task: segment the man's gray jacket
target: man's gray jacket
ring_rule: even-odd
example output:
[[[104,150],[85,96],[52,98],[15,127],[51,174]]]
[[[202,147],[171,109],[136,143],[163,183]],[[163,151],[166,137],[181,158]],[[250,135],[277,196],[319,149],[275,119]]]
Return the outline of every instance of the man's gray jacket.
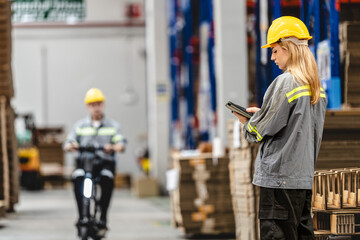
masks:
[[[122,134],[120,128],[119,124],[115,121],[105,117],[103,118],[99,127],[97,128],[93,127],[92,124],[91,117],[89,116],[77,122],[69,133],[65,142],[63,146],[69,142],[76,142],[81,146],[85,146],[97,144],[99,146],[103,146],[106,144],[112,144],[121,143],[126,144],[126,140]]]
[[[315,166],[321,142],[327,101],[323,89],[321,89],[320,101],[313,106],[310,101],[311,92],[308,86],[303,86],[298,83],[289,72],[285,72],[276,78],[266,91],[261,109],[252,116],[245,124],[245,137],[250,142],[260,142],[259,150],[255,164],[255,168],[253,184],[258,186],[272,188],[299,189],[312,189],[313,179]]]

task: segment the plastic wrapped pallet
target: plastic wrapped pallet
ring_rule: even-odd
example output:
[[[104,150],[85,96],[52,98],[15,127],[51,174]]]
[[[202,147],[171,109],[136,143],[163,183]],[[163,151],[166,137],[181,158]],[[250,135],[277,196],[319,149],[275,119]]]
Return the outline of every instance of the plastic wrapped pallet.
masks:
[[[229,157],[224,157],[213,159],[212,154],[208,153],[202,153],[198,155],[189,156],[185,156],[178,152],[172,154],[173,168],[179,172],[178,187],[172,191],[171,196],[173,218],[175,226],[182,229],[187,234],[210,234],[235,233],[235,224],[230,191],[229,176],[229,171],[228,167],[229,161]]]
[[[249,144],[244,137],[243,126],[238,120],[229,120],[228,125],[228,136],[230,148],[230,161],[229,166],[231,186],[231,190],[236,226],[236,235],[238,240],[255,240],[259,239],[259,224],[257,216],[259,196],[259,188],[252,184],[253,170],[258,148],[257,144]]]

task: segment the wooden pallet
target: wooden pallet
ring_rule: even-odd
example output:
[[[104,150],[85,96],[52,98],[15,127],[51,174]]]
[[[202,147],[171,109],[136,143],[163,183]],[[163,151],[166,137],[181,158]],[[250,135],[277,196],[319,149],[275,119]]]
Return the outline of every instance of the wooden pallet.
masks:
[[[348,210],[331,210],[313,211],[314,216],[313,219],[314,226],[314,230],[319,231],[327,232],[334,235],[360,235],[360,209],[350,209]]]
[[[9,165],[9,161],[7,148],[7,144],[6,123],[7,123],[6,118],[6,99],[4,96],[0,96],[0,122],[1,144],[1,164],[2,170],[1,174],[2,178],[2,191],[1,196],[4,198],[0,199],[1,200],[3,200],[5,208],[8,209],[10,206],[10,182]]]
[[[325,171],[319,171],[315,172],[314,176],[313,193],[313,207],[324,210],[331,209],[341,209],[342,204],[341,203],[341,195],[340,180],[338,174],[336,173],[324,170]]]
[[[360,168],[344,168],[342,169],[335,169],[316,171],[314,177],[313,192],[312,205],[315,209],[319,209],[323,210],[355,208],[360,208],[359,199],[360,189],[359,185],[360,175]]]
[[[328,240],[328,236],[332,233],[330,231],[324,230],[317,230],[319,231],[314,231],[315,239],[316,240]]]

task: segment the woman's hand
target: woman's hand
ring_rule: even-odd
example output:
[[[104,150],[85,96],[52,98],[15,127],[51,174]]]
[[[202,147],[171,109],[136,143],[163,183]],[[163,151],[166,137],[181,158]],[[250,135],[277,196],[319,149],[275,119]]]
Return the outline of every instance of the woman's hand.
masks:
[[[261,109],[257,107],[249,107],[251,108],[247,108],[246,111],[248,112],[255,113]]]
[[[248,118],[245,117],[235,112],[232,113],[239,119],[239,121],[243,124],[247,123],[245,122],[248,121]],[[251,108],[247,108],[246,111],[251,113],[255,113],[260,110],[260,108],[254,107],[249,107]]]
[[[232,113],[237,117],[242,124],[246,124],[245,123],[248,119],[245,117],[239,114],[234,111]]]

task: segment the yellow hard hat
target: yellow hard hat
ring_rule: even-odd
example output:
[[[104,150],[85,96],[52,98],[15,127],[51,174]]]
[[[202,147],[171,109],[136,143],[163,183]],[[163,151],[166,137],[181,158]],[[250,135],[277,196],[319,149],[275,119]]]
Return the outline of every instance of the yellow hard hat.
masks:
[[[261,47],[262,48],[266,48],[270,47],[270,45],[277,42],[282,38],[290,37],[293,36],[299,39],[306,40],[308,40],[312,38],[310,35],[308,30],[305,24],[299,19],[295,17],[289,16],[284,16],[279,18],[278,18],[273,21],[268,31],[267,36],[267,44]]]
[[[96,88],[92,88],[88,90],[85,97],[85,103],[87,104],[95,102],[103,102],[105,101],[105,97],[101,90],[100,90]]]

